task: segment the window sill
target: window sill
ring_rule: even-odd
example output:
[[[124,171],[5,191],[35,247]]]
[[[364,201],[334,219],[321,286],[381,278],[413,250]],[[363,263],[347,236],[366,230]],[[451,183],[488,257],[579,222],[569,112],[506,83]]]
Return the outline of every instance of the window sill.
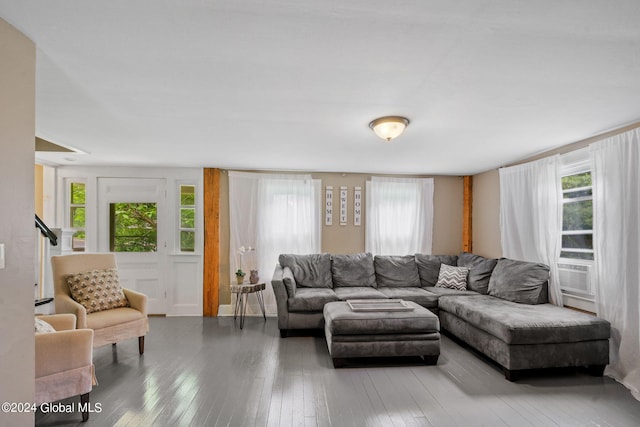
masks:
[[[565,307],[577,309],[581,311],[585,311],[591,313],[596,313],[596,306],[595,301],[586,298],[568,294],[562,293],[563,303]]]

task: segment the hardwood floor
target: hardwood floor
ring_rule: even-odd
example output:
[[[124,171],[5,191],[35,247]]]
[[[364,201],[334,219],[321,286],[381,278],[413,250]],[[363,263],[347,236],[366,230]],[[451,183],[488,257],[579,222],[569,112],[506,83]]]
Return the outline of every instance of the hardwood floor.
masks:
[[[145,354],[140,358],[136,340],[96,349],[94,355],[98,384],[91,393],[91,404],[101,404],[101,413],[91,413],[88,423],[81,423],[81,414],[36,413],[36,426],[84,425],[89,426],[453,426],[636,426],[640,424],[640,405],[623,386],[607,377],[593,377],[576,371],[559,371],[528,376],[514,383],[507,382],[498,367],[445,336],[442,340],[442,352],[437,366],[427,366],[412,358],[359,361],[343,369],[333,369],[323,336],[301,335],[280,339],[275,318],[248,317],[242,331],[231,318],[154,318],[150,319],[150,332],[147,336]],[[62,402],[79,402],[79,397]]]

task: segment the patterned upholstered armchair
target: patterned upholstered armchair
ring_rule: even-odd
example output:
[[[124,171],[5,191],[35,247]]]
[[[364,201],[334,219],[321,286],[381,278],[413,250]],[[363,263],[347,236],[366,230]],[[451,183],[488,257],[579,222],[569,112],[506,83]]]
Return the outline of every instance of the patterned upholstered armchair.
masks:
[[[127,289],[121,288],[118,280],[115,253],[96,253],[60,256],[55,256],[51,258],[55,293],[55,305],[56,313],[71,313],[77,316],[77,328],[88,328],[94,330],[93,348],[138,337],[140,355],[144,354],[144,337],[148,331],[147,302],[146,295]]]

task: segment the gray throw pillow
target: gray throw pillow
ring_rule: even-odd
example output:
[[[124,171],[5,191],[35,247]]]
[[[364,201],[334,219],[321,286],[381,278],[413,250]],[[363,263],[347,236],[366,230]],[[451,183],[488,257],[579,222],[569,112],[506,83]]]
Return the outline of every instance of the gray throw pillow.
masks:
[[[307,255],[283,254],[279,255],[279,262],[282,267],[290,267],[298,287],[329,288],[333,287],[331,272],[331,257],[329,253],[323,254],[311,254]]]
[[[457,265],[460,266],[469,268],[469,272],[467,288],[481,294],[488,294],[489,283],[492,273],[497,263],[498,259],[488,259],[481,256],[463,252],[458,256]]]
[[[381,287],[420,287],[420,279],[414,256],[409,255],[403,256],[382,256],[376,255],[374,258],[374,263],[377,285]]]
[[[340,255],[333,255],[332,260],[332,266],[333,282],[335,287],[377,287],[373,257],[371,253],[358,253],[360,254]]]
[[[467,277],[469,273],[469,269],[465,267],[456,267],[445,264],[441,264],[438,281],[435,285],[435,287],[454,289],[462,291],[467,290]]]
[[[291,269],[288,267],[283,267],[283,282],[289,298],[295,297],[297,285]]]
[[[548,293],[547,288],[550,268],[547,265],[501,258],[497,263],[490,280],[489,285],[489,295],[517,303],[530,304],[542,304],[548,302]]]
[[[439,255],[419,254],[415,254],[415,258],[422,287],[433,287],[437,283],[441,264],[445,264],[455,266],[457,265],[457,255]]]

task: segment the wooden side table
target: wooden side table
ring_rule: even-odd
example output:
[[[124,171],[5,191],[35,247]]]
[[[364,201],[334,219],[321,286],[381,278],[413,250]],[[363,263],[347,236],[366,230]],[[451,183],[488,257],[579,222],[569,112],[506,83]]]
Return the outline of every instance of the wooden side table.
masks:
[[[259,283],[255,284],[241,284],[243,285],[233,284],[230,287],[231,293],[236,294],[236,299],[234,311],[234,321],[240,314],[240,329],[243,329],[245,316],[246,316],[246,311],[248,295],[252,293],[255,293],[265,321],[266,321],[266,316],[263,296],[262,293],[265,288],[265,283]]]

